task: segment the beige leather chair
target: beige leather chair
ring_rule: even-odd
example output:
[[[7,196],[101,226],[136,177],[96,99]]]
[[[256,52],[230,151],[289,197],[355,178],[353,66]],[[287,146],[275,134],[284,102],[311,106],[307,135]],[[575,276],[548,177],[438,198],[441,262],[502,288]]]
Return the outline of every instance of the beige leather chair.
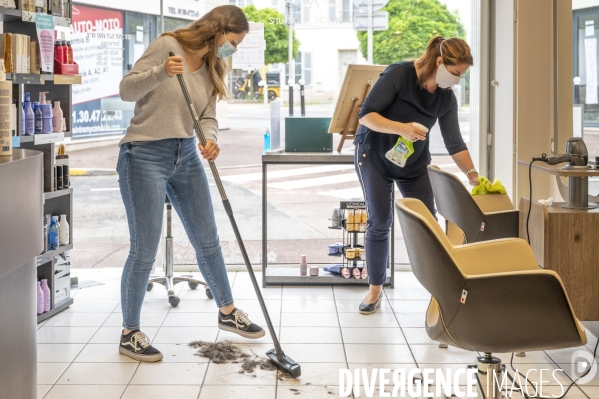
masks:
[[[511,238],[454,246],[424,204],[417,199],[400,199],[395,203],[412,270],[418,280],[432,296],[425,319],[426,332],[432,340],[468,350],[484,352],[485,356],[477,357],[477,364],[481,373],[491,368],[501,371],[501,361],[490,354],[499,353],[556,349],[580,346],[586,343],[585,330],[575,315],[559,275],[553,271],[540,269],[529,245],[523,239]]]
[[[461,181],[455,175],[443,171],[432,165],[428,165],[428,171],[438,212],[449,222],[446,227],[446,232],[453,244],[469,242],[470,243],[495,239],[519,236],[519,213],[514,208],[508,196],[500,194],[493,194],[472,196]],[[457,230],[451,224],[457,226],[461,231]]]

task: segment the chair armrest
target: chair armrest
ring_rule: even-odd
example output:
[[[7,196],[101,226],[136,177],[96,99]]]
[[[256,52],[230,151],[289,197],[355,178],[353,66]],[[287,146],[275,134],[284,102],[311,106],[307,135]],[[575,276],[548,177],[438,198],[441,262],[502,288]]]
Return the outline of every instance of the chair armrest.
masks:
[[[483,221],[485,224],[484,230],[479,235],[477,241],[483,241],[504,238],[515,238],[519,237],[519,210],[508,210],[506,211],[502,211],[485,213],[483,217]]]
[[[528,270],[504,273],[482,274],[466,278],[463,289],[467,291],[467,298],[459,307],[455,315],[449,323],[448,328],[452,335],[460,337],[465,347],[472,350],[481,350],[498,353],[505,352],[553,349],[578,346],[586,343],[586,335],[577,320],[560,278],[553,270]]]
[[[518,238],[507,238],[502,239],[486,241],[462,245],[454,247],[453,255],[460,270],[466,275],[475,275],[518,271],[531,270],[539,270],[539,267],[532,251],[527,242]]]

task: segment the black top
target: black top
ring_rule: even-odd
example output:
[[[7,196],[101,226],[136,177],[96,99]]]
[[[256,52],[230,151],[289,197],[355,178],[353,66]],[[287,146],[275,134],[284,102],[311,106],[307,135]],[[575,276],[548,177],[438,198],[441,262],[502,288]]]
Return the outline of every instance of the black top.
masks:
[[[450,155],[452,155],[467,149],[460,132],[458,121],[457,100],[452,90],[438,88],[434,93],[430,93],[419,85],[414,63],[414,61],[397,63],[389,66],[383,71],[364,102],[359,113],[360,119],[371,112],[376,112],[390,120],[404,123],[417,122],[425,126],[430,130],[438,120],[444,143]],[[353,142],[360,145],[381,175],[391,179],[408,179],[415,178],[426,172],[426,168],[431,159],[429,148],[430,132],[425,140],[414,141],[414,152],[407,160],[406,164],[402,169],[385,158],[385,153],[395,146],[400,135],[380,133],[361,125]]]

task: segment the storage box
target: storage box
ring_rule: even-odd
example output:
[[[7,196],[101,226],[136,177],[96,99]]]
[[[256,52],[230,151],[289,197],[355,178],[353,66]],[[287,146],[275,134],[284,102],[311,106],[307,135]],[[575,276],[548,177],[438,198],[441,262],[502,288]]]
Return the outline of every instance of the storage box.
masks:
[[[78,64],[73,61],[73,63],[71,64],[66,64],[60,63],[55,57],[54,62],[54,74],[73,75],[77,75],[79,72],[79,68]]]
[[[70,255],[66,252],[55,256],[53,283],[54,300],[53,307],[70,297]]]
[[[285,120],[285,152],[332,152],[333,142],[333,136],[327,132],[332,118],[324,117],[287,117]]]

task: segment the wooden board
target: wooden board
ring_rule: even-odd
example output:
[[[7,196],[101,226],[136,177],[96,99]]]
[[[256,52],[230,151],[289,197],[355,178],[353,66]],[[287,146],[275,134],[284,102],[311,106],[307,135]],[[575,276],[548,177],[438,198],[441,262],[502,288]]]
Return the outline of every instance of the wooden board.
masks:
[[[328,132],[331,133],[340,133],[345,129],[347,121],[352,110],[352,99],[357,98],[360,106],[364,100],[364,94],[368,83],[373,87],[379,77],[380,73],[388,67],[384,65],[363,65],[351,64],[348,67],[337,102]],[[355,122],[357,125],[357,118]]]

